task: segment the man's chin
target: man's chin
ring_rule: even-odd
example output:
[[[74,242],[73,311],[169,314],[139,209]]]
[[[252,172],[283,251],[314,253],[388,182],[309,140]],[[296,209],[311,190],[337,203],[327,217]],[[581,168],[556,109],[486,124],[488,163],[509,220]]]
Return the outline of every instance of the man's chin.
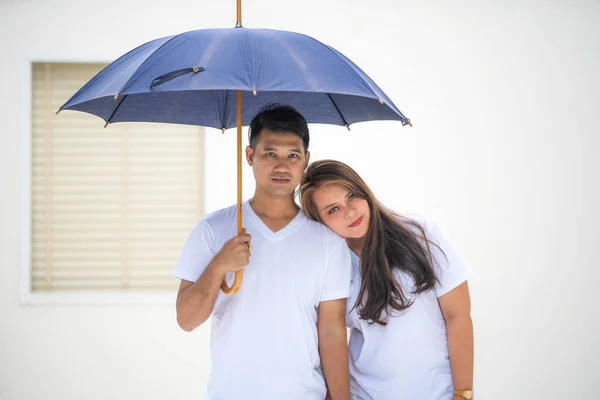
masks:
[[[269,188],[266,192],[267,195],[274,198],[287,198],[293,196],[294,192],[293,188],[284,188],[281,187],[277,188]]]

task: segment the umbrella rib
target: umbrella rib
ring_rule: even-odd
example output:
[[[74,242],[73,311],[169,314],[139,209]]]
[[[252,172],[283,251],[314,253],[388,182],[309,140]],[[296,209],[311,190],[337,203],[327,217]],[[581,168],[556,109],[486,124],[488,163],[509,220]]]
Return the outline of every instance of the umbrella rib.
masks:
[[[120,65],[115,63],[117,63],[126,61],[129,58],[135,56],[138,52],[143,50],[144,46],[148,45],[150,43],[145,43],[130,51],[111,64],[105,67],[97,74],[84,85],[62,105],[60,109],[67,104],[68,104],[75,99],[88,88],[94,84],[94,83],[100,79],[99,76],[102,72],[106,71],[110,68],[111,70],[117,67],[113,64]]]
[[[110,121],[114,116],[116,112],[119,108],[123,102],[127,95],[123,95],[125,96],[119,98],[119,101],[117,105],[109,117],[106,121],[106,123],[105,128],[110,122]]]
[[[222,129],[226,129],[226,126],[228,118],[228,112],[227,114],[228,106],[228,90],[225,90],[225,101],[224,105],[222,125]]]
[[[341,112],[338,107],[329,93],[327,93],[327,95],[333,105],[338,113],[343,122],[346,127],[350,126],[349,125],[343,116]]]
[[[362,74],[366,77],[378,87],[376,83],[356,64],[352,65],[354,63],[343,54],[330,46],[325,46],[347,65],[351,68],[352,72],[358,76],[366,85],[382,105],[385,104],[381,98],[376,92],[372,85],[368,81],[364,79],[361,75]],[[399,110],[397,108],[390,99],[391,104],[386,105],[399,116],[400,116],[402,125],[408,124],[412,126],[409,119]]]

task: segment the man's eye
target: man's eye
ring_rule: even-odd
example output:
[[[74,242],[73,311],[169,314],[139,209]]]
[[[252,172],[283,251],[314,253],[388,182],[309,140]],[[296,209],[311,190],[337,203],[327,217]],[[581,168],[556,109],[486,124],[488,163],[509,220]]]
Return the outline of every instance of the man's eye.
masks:
[[[336,206],[334,207],[332,207],[328,212],[328,214],[331,214],[337,211],[338,209],[338,207]]]
[[[298,154],[292,153],[294,154],[290,154],[289,157],[292,158],[298,158]]]
[[[270,152],[266,154],[268,155],[266,156],[270,157],[274,157],[276,156],[274,152]]]

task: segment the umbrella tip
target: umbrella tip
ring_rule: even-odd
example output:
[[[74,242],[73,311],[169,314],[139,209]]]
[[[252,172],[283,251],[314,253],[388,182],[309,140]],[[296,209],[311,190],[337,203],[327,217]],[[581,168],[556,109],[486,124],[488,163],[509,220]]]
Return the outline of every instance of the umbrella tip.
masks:
[[[409,119],[408,124],[411,128],[412,126],[413,128],[413,126],[410,120]]]
[[[225,127],[223,127],[222,130],[222,134],[226,133],[225,132]]]
[[[60,107],[55,113],[55,115],[58,115],[61,111]]]
[[[255,90],[253,90],[253,95],[256,96],[257,96],[257,91]]]
[[[107,126],[108,126],[109,122],[110,121],[107,121],[104,126],[105,129]]]
[[[350,126],[347,124],[345,125],[348,131],[351,131]]]
[[[117,100],[119,96],[118,92],[114,97],[114,100]]]
[[[378,99],[379,103],[383,105],[384,103],[384,101],[380,98]]]

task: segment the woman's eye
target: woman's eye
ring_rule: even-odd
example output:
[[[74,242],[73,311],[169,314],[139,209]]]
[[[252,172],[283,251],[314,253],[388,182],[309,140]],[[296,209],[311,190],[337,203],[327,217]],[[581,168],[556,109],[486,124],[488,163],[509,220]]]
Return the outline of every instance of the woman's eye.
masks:
[[[332,207],[328,212],[328,214],[331,214],[337,211],[338,209],[338,207],[336,206],[334,207]]]
[[[352,200],[356,198],[356,195],[354,194],[350,194],[348,197],[349,200]]]

